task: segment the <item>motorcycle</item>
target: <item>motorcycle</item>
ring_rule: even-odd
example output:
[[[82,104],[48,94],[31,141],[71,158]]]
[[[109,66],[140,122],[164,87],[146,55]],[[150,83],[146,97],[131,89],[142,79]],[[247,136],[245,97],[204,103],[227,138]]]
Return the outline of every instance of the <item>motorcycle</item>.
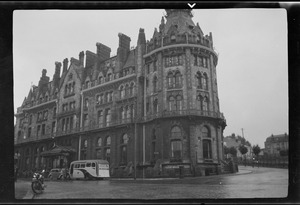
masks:
[[[44,184],[44,177],[43,175],[45,171],[44,169],[41,173],[35,172],[33,175],[31,186],[32,189],[35,194],[39,194],[43,192],[43,191],[46,186]]]

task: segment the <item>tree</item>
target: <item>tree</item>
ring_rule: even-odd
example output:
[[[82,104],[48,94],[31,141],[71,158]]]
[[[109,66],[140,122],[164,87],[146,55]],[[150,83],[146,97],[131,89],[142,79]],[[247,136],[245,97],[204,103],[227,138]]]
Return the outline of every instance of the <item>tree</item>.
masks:
[[[252,148],[254,155],[257,156],[259,154],[261,150],[258,144],[256,146],[255,144]]]
[[[237,151],[235,147],[231,147],[229,148],[229,152],[232,156],[236,156],[237,155]]]
[[[224,146],[224,154],[226,157],[227,159],[227,156],[230,152],[229,148],[226,146]]]
[[[242,155],[246,154],[248,151],[247,147],[246,147],[243,145],[242,144],[239,148],[239,152],[240,151]]]

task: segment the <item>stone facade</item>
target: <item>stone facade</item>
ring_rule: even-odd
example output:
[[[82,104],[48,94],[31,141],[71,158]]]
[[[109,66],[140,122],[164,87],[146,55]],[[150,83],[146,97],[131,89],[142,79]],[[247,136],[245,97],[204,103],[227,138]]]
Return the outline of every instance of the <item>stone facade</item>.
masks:
[[[285,134],[275,135],[272,134],[271,136],[266,139],[265,144],[264,154],[270,156],[278,156],[280,155],[280,151],[288,151],[289,149],[289,135]]]
[[[183,169],[183,174],[197,176],[212,173],[220,173],[223,156],[223,131],[226,126],[226,121],[219,109],[216,69],[218,57],[213,48],[212,34],[204,36],[200,26],[193,23],[191,11],[186,9],[180,10],[166,9],[167,15],[162,18],[159,30],[156,29],[151,39],[146,42],[145,34],[143,29],[139,30],[137,46],[130,50],[130,37],[119,32],[119,46],[116,56],[110,57],[110,48],[100,43],[96,43],[97,49],[96,53],[89,51],[79,53],[79,60],[72,58],[68,67],[68,59],[64,59],[62,76],[60,73],[61,63],[56,62],[56,72],[51,83],[44,70],[39,86],[33,87],[16,114],[15,152],[22,155],[19,165],[21,170],[45,167],[51,168],[69,165],[71,161],[79,159],[107,159],[110,163],[111,177],[145,177],[178,176]],[[68,157],[54,158],[45,158],[40,156],[40,152],[51,149],[54,144],[73,148],[76,152]],[[35,129],[41,123],[35,120],[39,112],[48,111],[48,118],[43,122],[47,128],[38,138]],[[24,138],[24,134],[29,128],[27,122],[31,114],[34,118],[32,136]],[[49,98],[41,103],[38,99],[48,93]]]

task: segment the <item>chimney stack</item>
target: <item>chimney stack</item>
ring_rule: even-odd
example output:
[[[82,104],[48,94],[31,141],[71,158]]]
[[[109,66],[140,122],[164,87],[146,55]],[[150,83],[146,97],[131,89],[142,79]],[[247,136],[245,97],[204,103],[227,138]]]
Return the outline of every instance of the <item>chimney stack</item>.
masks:
[[[138,38],[137,45],[144,44],[145,46],[146,42],[146,38],[145,35],[144,30],[145,29],[141,28],[140,27],[139,32]]]
[[[117,52],[117,58],[116,67],[117,71],[120,71],[125,63],[127,59],[130,49],[130,41],[131,41],[130,37],[129,37],[124,34],[120,33],[118,34],[119,38],[119,46]]]
[[[108,47],[101,43],[97,42],[96,44],[97,48],[97,55],[99,60],[102,61],[110,58],[111,48]]]
[[[67,71],[68,67],[68,60],[66,57],[63,61],[63,73],[65,73]]]
[[[63,65],[59,62],[55,62],[55,74],[53,74],[57,76],[60,77],[61,65]]]
[[[79,62],[82,67],[84,63],[84,51],[81,51],[79,54]]]
[[[39,87],[39,92],[42,92],[43,88],[43,87],[47,86],[47,83],[49,83],[49,78],[50,77],[46,76],[47,70],[45,69],[42,70],[42,75],[40,79],[38,87]]]
[[[61,67],[61,63],[59,62],[55,62],[55,72],[53,76],[53,85],[56,86],[58,85],[60,77]]]

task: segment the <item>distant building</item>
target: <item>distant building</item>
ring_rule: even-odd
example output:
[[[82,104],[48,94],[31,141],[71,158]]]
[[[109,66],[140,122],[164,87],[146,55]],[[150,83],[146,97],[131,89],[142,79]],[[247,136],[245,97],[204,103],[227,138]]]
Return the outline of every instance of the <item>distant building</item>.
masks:
[[[33,86],[16,113],[15,152],[20,154],[20,169],[48,168],[69,166],[71,161],[81,159],[107,159],[110,163],[111,175],[119,177],[132,177],[135,163],[137,177],[162,175],[167,176],[175,176],[179,174],[179,166],[184,168],[184,173],[191,176],[194,172],[198,175],[203,174],[208,169],[221,169],[221,161],[223,157],[223,131],[226,126],[226,121],[219,108],[216,68],[218,60],[218,54],[214,51],[212,34],[204,35],[199,25],[193,23],[191,10],[186,9],[166,9],[166,16],[162,18],[158,31],[156,28],[150,41],[146,41],[144,29],[139,29],[137,47],[131,49],[130,44],[131,38],[119,32],[119,45],[116,56],[110,56],[111,49],[100,43],[96,43],[97,49],[96,53],[89,51],[79,53],[79,59],[71,58],[69,63],[68,59],[55,63],[55,73],[51,82],[44,69],[38,85]]]
[[[258,153],[259,156],[263,156],[265,152],[265,148],[261,148],[259,155]]]
[[[234,136],[228,136],[224,138],[224,145],[228,147],[228,148],[232,147],[236,148],[237,152],[237,157],[243,157],[243,156],[240,151],[239,148],[242,144],[241,140],[239,140]],[[245,144],[243,145],[247,148],[248,152],[245,155],[246,158],[249,159],[252,157],[252,147]]]
[[[275,135],[272,134],[271,136],[266,139],[265,144],[265,148],[264,153],[268,155],[278,156],[280,155],[280,151],[287,151],[289,148],[289,137],[286,132],[285,134]]]

